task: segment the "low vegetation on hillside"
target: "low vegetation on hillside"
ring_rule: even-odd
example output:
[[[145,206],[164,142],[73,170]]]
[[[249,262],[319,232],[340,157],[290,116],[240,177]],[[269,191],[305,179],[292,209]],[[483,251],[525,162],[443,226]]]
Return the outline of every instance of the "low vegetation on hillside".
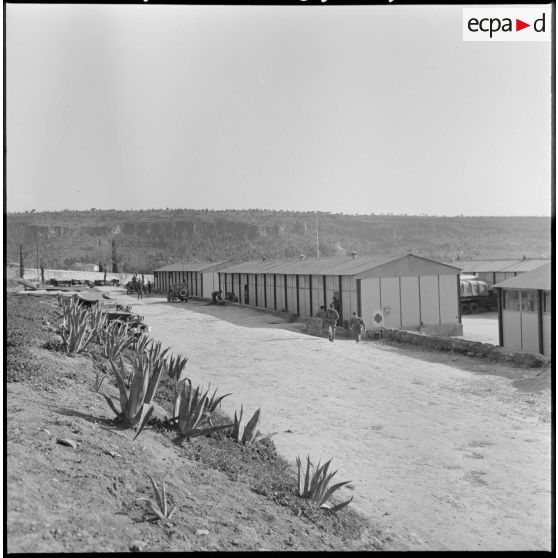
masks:
[[[297,475],[275,449],[271,435],[259,431],[265,420],[259,411],[232,419],[219,412],[219,402],[229,394],[219,393],[218,387],[193,386],[187,377],[187,356],[169,355],[164,347],[145,337],[129,338],[126,331],[106,324],[95,312],[83,312],[77,305],[50,297],[7,294],[6,373],[8,391],[8,550],[14,552],[176,550],[380,550],[387,540],[348,505],[352,499],[339,502],[335,493],[351,481],[332,482],[334,472],[328,472],[329,462],[315,466],[308,456],[303,474]],[[107,345],[110,336],[121,340]],[[90,341],[83,345],[84,332]]]
[[[452,261],[458,257],[462,259],[542,257],[550,257],[550,217],[447,217],[400,215],[349,215],[324,212],[304,212],[264,210],[200,210],[178,209],[128,211],[92,209],[88,211],[28,212],[7,214],[7,262],[19,263],[21,246],[25,267],[34,267],[40,259],[45,268],[66,269],[77,263],[99,264],[111,271],[147,273],[166,264],[197,259],[208,261],[295,257],[300,255],[315,256],[319,249],[320,256],[349,255],[353,250],[362,255],[403,255],[409,252],[425,257],[442,261]]]

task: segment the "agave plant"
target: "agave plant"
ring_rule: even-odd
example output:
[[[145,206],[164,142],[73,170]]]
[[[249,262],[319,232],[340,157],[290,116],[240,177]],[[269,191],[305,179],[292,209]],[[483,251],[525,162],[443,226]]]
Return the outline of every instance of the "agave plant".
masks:
[[[178,431],[181,439],[191,440],[191,438],[232,427],[232,424],[228,424],[216,426],[210,424],[204,427],[204,422],[208,420],[207,405],[207,398],[208,390],[203,395],[199,386],[193,390],[191,382],[189,379],[182,383],[174,404],[175,414],[174,418],[177,422]]]
[[[96,374],[96,376],[94,384],[94,390],[97,394],[99,392],[105,379],[107,378],[107,374],[104,371],[97,369]]]
[[[111,359],[110,362],[120,393],[120,404],[122,410],[118,411],[110,397],[103,395],[116,415],[115,421],[129,428],[137,427],[134,439],[139,435],[147,423],[154,410],[152,403],[158,384],[162,368],[154,369],[149,359],[146,355],[135,354],[132,358],[132,377],[129,389],[125,383],[126,372],[123,359],[119,358],[119,370]]]
[[[346,506],[352,501],[353,497],[342,503],[332,506],[326,503],[335,492],[342,487],[350,483],[351,481],[342,482],[329,486],[330,482],[337,471],[328,474],[329,466],[332,460],[331,459],[321,467],[320,464],[315,468],[307,455],[307,460],[306,471],[304,475],[301,474],[302,465],[300,459],[297,455],[296,462],[297,466],[298,496],[310,500],[321,508],[334,512],[338,511]]]
[[[75,301],[68,304],[64,307],[63,320],[59,332],[62,338],[62,347],[65,352],[76,354],[82,353],[92,341],[96,339],[99,332],[104,325],[106,318],[106,314],[100,306],[92,310],[86,310]]]
[[[165,360],[165,356],[169,350],[169,347],[163,350],[161,342],[156,342],[152,341],[151,346],[144,353],[147,358],[154,378],[156,378],[156,382],[150,382],[146,396],[150,399],[154,398],[155,391],[162,373],[167,368],[167,364]]]
[[[232,436],[236,441],[250,443],[256,440],[256,438],[260,433],[256,430],[259,424],[261,408],[257,409],[246,425],[242,424],[243,412],[243,408],[241,404],[241,408],[238,418],[235,410],[233,426]]]
[[[148,335],[143,333],[138,336],[134,339],[132,341],[130,348],[134,351],[138,353],[143,353],[148,351],[149,347],[153,342],[153,341]]]
[[[230,393],[217,397],[217,387],[211,396],[206,398],[206,413],[213,414],[223,399],[232,394]],[[209,382],[208,388],[208,392],[209,392],[211,385]]]
[[[99,337],[103,350],[103,355],[110,360],[116,361],[126,348],[130,346],[133,340],[133,336],[127,333],[126,326],[116,321],[115,320],[100,330]]]
[[[189,358],[178,355],[171,355],[167,361],[167,370],[169,377],[179,383],[186,380],[185,372],[185,368]]]
[[[61,294],[57,294],[57,300],[60,306],[60,310],[55,313],[58,318],[62,318],[69,313],[72,306],[77,306],[78,302],[76,298],[72,296],[64,296]]]
[[[236,441],[246,443],[259,442],[268,439],[278,433],[276,432],[264,436],[258,429],[259,421],[260,421],[261,409],[258,409],[246,424],[242,424],[243,412],[242,404],[238,418],[235,410],[233,429],[231,435]]]
[[[148,502],[153,512],[161,520],[170,525],[170,521],[177,508],[176,504],[172,509],[169,509],[166,492],[165,482],[166,476],[163,478],[160,491],[155,482],[153,477],[148,473],[146,473],[152,484],[155,493],[156,501],[148,498],[140,498],[136,501],[144,501]]]

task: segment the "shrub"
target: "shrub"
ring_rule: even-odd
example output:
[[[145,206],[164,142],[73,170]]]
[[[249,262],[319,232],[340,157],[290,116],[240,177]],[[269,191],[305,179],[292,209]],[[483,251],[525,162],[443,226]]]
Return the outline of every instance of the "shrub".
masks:
[[[207,408],[207,390],[203,395],[199,386],[193,391],[191,381],[187,380],[181,384],[181,388],[178,391],[174,406],[175,413],[173,419],[176,419],[180,440],[185,439],[189,441],[194,437],[211,433],[220,430],[231,428],[233,424],[227,424],[215,426],[209,423],[209,426],[204,426],[204,422],[208,421],[209,415]]]
[[[154,410],[152,403],[153,398],[156,391],[162,369],[153,368],[151,361],[145,354],[140,355],[136,354],[131,358],[132,368],[131,384],[128,390],[125,380],[126,373],[123,358],[119,359],[120,370],[115,366],[113,360],[109,361],[116,379],[117,385],[120,391],[120,413],[116,408],[109,396],[103,395],[116,415],[115,421],[129,428],[138,427],[134,439],[139,435],[147,423]]]
[[[238,418],[235,410],[233,428],[231,434],[233,438],[238,442],[249,443],[262,441],[270,438],[276,434],[276,432],[265,436],[264,437],[258,429],[257,431],[260,422],[261,408],[257,409],[251,418],[246,424],[242,424],[243,412],[243,408],[242,405]]]
[[[71,299],[70,302],[64,302],[62,307],[63,311],[63,319],[59,332],[62,338],[63,351],[73,354],[78,354],[83,352],[91,342],[97,338],[99,332],[104,325],[106,318],[106,314],[101,307],[97,307],[93,310],[88,310],[80,305],[77,299]]]
[[[297,456],[296,461],[297,467],[298,495],[303,498],[308,499],[320,507],[335,512],[345,507],[351,502],[353,498],[337,505],[331,506],[326,503],[335,492],[352,481],[347,481],[328,486],[331,480],[337,471],[328,474],[328,469],[332,459],[320,467],[320,463],[315,469],[308,455],[305,476],[301,475],[301,459]]]
[[[172,379],[179,383],[186,380],[185,372],[185,368],[189,358],[178,355],[171,355],[167,361],[167,366],[168,376]]]
[[[99,332],[99,340],[102,347],[105,358],[115,361],[119,358],[123,351],[131,345],[134,339],[133,336],[127,333],[127,329],[125,325],[115,321],[102,328]]]

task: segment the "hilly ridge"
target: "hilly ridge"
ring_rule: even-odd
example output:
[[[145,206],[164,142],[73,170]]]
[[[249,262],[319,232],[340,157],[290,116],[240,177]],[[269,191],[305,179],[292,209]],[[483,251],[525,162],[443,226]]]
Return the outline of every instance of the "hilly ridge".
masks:
[[[293,257],[300,255],[316,256],[318,239],[320,256],[346,255],[354,250],[362,255],[400,255],[411,252],[417,255],[443,261],[462,259],[540,257],[551,257],[551,219],[547,217],[452,217],[397,215],[348,215],[340,213],[280,211],[259,209],[243,210],[194,210],[190,209],[114,210],[75,211],[10,213],[6,215],[6,262],[18,262],[21,244],[26,267],[33,267],[39,258],[45,268],[69,268],[78,262],[99,264],[111,271],[113,264],[113,242],[118,271],[147,273],[158,267],[178,261],[205,260],[221,260],[240,261],[251,259]]]

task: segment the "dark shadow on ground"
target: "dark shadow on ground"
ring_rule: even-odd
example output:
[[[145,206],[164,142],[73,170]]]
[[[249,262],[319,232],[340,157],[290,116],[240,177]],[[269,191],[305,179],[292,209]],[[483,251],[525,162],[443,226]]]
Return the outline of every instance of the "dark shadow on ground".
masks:
[[[478,375],[490,375],[503,377],[512,381],[512,386],[519,390],[527,392],[540,391],[550,386],[550,368],[531,368],[497,362],[481,357],[472,357],[458,353],[435,351],[425,348],[388,342],[381,340],[366,342],[373,343],[375,347],[391,352],[397,352],[411,358],[416,358],[429,363],[444,364]]]
[[[404,355],[431,363],[444,364],[478,375],[491,375],[504,377],[512,381],[512,385],[519,390],[527,392],[539,391],[550,386],[549,369],[530,368],[496,362],[482,357],[472,357],[458,353],[452,353],[432,350],[420,347],[377,340],[363,339],[362,345],[375,347],[388,351],[394,351]],[[141,304],[163,304],[211,316],[239,326],[259,328],[270,327],[277,329],[282,329],[305,334],[303,322],[289,322],[289,318],[282,314],[276,314],[270,311],[259,310],[239,304],[213,305],[204,300],[196,300],[192,299],[187,303],[169,303],[160,294],[153,294],[145,297]],[[338,328],[336,342],[348,342],[356,344],[350,333],[343,328]],[[309,340],[318,338],[325,339],[328,338],[307,334]],[[491,314],[478,314],[479,319],[485,318]],[[283,339],[273,339],[273,341],[282,341]],[[284,339],[292,341],[293,337]],[[139,305],[137,312],[141,312]]]
[[[216,305],[203,300],[197,300],[191,299],[187,302],[179,302],[169,303],[164,297],[151,295],[144,298],[142,302],[132,309],[141,314],[141,306],[157,304],[185,310],[207,315],[223,320],[238,326],[259,328],[266,327],[272,327],[294,331],[299,331],[303,324],[300,322],[289,322],[289,317],[284,314],[277,313],[267,310],[261,310],[239,304],[229,303],[222,305]]]
[[[89,422],[97,424],[106,426],[115,427],[114,420],[85,413],[84,413],[71,409],[59,407],[52,406],[50,409],[57,413],[65,416],[78,417],[83,419]]]

